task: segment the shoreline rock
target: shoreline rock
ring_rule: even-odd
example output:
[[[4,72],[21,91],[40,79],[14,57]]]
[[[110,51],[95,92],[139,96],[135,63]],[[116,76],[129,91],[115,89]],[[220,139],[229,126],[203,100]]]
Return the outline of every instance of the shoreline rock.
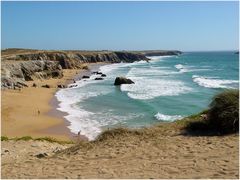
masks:
[[[116,86],[123,84],[134,84],[134,82],[130,79],[123,77],[116,77],[114,84]]]

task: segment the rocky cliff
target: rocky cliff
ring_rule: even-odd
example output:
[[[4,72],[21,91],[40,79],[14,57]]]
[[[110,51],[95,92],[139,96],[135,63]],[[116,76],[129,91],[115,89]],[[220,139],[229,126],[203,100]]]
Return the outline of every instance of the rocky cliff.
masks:
[[[62,69],[60,64],[56,61],[42,60],[31,60],[27,61],[6,62],[2,62],[1,73],[1,86],[5,88],[16,88],[16,87],[20,88],[27,85],[23,82],[26,81],[30,81],[34,79],[38,79],[57,78],[61,78],[63,75]]]
[[[67,51],[57,52],[43,51],[41,52],[35,52],[19,54],[12,55],[3,57],[2,60],[12,60],[19,61],[40,60],[44,60],[57,61],[62,67],[64,69],[80,68],[83,63],[105,62],[113,63],[126,62],[130,62],[142,60],[148,60],[148,58],[144,55],[140,53],[122,52],[112,52],[108,51],[104,52],[99,51],[99,52],[74,51]]]
[[[50,77],[61,78],[62,76],[62,69],[72,69],[81,68],[84,63],[107,62],[111,63],[130,62],[138,61],[143,60],[150,60],[145,56],[178,55],[181,51],[46,51],[42,50],[20,49],[7,49],[2,51],[2,65],[1,69],[2,81],[2,87],[14,87],[19,81],[22,85],[25,81],[29,81],[37,78],[41,78],[45,79]]]

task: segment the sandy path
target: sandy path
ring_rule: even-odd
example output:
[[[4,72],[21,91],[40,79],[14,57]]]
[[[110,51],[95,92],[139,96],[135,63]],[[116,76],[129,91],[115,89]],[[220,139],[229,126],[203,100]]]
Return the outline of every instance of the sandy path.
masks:
[[[238,165],[238,135],[225,136],[199,137],[191,137],[178,135],[161,136],[145,139],[128,136],[121,138],[121,140],[117,138],[96,143],[92,148],[82,147],[72,148],[66,153],[60,154],[55,157],[40,159],[34,158],[26,154],[23,161],[12,161],[12,163],[6,163],[7,155],[2,156],[2,177],[5,178],[194,178],[239,178]],[[2,147],[11,149],[11,142],[5,142]]]

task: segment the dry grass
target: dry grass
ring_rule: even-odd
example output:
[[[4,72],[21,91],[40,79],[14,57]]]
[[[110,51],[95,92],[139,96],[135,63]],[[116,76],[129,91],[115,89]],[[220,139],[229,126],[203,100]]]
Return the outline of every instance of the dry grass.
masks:
[[[11,138],[10,138],[6,136],[1,136],[1,141],[7,141],[11,140],[18,141],[27,141],[31,140],[38,141],[46,141],[51,143],[66,144],[74,144],[74,142],[72,141],[64,141],[58,140],[54,138],[50,137],[44,137],[34,138],[30,136],[17,137]]]

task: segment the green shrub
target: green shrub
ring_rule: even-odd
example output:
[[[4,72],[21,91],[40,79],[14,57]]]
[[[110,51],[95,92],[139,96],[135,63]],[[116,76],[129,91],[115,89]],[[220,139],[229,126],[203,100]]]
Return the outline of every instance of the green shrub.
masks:
[[[8,141],[9,139],[9,138],[5,136],[1,136],[1,141]]]
[[[22,136],[24,137],[13,138],[17,141],[21,140],[26,141],[32,140],[34,139],[30,136]]]
[[[95,141],[103,141],[107,139],[119,138],[129,135],[139,135],[142,133],[139,131],[134,129],[130,129],[123,127],[117,127],[112,129],[106,130],[99,135]]]
[[[239,90],[228,90],[219,94],[214,97],[212,103],[211,101],[210,108],[208,114],[208,120],[210,124],[211,125],[216,128],[219,132],[224,133],[231,133],[238,132],[239,130]]]

